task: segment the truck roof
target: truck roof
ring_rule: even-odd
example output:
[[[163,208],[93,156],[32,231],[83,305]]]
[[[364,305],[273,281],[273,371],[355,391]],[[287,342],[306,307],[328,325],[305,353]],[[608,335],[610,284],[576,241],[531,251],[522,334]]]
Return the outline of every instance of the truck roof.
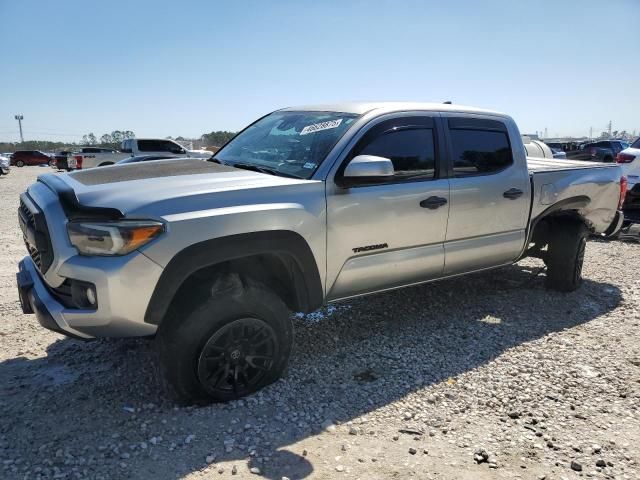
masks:
[[[326,111],[350,113],[361,115],[374,110],[380,110],[384,112],[403,111],[410,110],[414,111],[418,110],[431,111],[445,111],[465,113],[479,113],[507,117],[507,115],[500,112],[473,107],[454,104],[435,103],[423,102],[343,102],[345,103],[323,104],[308,105],[284,108],[283,111]]]

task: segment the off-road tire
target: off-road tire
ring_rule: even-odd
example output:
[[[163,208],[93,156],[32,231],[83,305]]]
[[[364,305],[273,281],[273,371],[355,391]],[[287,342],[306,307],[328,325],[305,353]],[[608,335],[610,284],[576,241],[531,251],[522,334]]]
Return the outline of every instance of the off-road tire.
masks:
[[[189,299],[179,299],[182,305],[161,323],[156,339],[160,359],[168,381],[179,399],[184,402],[198,404],[227,401],[253,393],[277,380],[285,371],[292,348],[294,335],[290,311],[282,300],[273,292],[265,286],[234,274],[229,274],[218,279],[206,290],[207,294],[200,297],[200,304],[189,308]],[[212,385],[218,377],[212,378],[210,383],[202,382],[203,378],[209,377],[203,373],[212,361],[211,376],[219,370],[218,365],[244,361],[245,373],[238,373],[237,363],[230,367],[233,371],[222,370],[221,376],[233,379],[235,371],[236,382],[226,379],[218,390]],[[260,370],[256,367],[258,354],[245,344],[251,343],[259,327],[270,340],[256,349],[271,347],[269,354],[273,361],[260,364]],[[216,341],[226,341],[236,336],[245,339],[241,346],[218,349]],[[250,385],[238,385],[243,382],[241,377],[248,378],[255,372],[260,376]],[[206,357],[213,347],[218,356],[218,350],[222,350],[222,359]],[[239,359],[230,359],[239,350],[248,355]],[[225,390],[225,382],[236,387]],[[251,355],[253,362],[250,366],[248,359]]]
[[[579,221],[555,221],[551,230],[551,236],[548,243],[548,249],[545,261],[547,267],[546,288],[563,292],[570,292],[579,288],[582,283],[582,272],[586,243],[589,231],[585,225]]]

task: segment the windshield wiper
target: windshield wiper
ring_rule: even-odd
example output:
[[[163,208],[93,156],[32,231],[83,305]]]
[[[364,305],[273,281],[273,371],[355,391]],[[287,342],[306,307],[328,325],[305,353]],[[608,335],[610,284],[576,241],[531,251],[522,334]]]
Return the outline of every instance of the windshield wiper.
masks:
[[[232,163],[228,165],[238,168],[268,174],[276,176],[282,176],[290,178],[300,178],[300,177],[267,167],[246,163]]]

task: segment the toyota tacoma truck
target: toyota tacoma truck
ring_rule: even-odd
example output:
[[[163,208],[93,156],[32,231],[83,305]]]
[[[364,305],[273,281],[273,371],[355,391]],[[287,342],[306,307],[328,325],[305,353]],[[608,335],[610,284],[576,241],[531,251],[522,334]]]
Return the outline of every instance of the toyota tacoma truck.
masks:
[[[311,312],[327,303],[507,265],[529,256],[541,258],[546,265],[546,287],[567,293],[580,287],[587,236],[615,234],[623,221],[619,209],[627,185],[617,164],[527,158],[516,123],[504,114],[456,105],[409,103],[353,103],[281,109],[258,119],[225,145],[211,160],[168,160],[61,174],[44,174],[20,197],[19,220],[29,255],[20,262],[17,281],[23,312],[35,314],[41,326],[76,338],[154,336],[166,374],[179,396],[190,402],[225,401],[252,393],[281,377],[291,352],[294,338],[291,312]]]

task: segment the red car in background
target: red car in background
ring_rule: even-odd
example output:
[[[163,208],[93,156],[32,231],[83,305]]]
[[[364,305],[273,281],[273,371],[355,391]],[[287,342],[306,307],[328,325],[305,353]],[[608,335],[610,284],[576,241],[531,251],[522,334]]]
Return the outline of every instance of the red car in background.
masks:
[[[49,165],[53,159],[51,157],[40,151],[17,151],[11,156],[10,161],[11,165],[22,167],[26,165]]]

